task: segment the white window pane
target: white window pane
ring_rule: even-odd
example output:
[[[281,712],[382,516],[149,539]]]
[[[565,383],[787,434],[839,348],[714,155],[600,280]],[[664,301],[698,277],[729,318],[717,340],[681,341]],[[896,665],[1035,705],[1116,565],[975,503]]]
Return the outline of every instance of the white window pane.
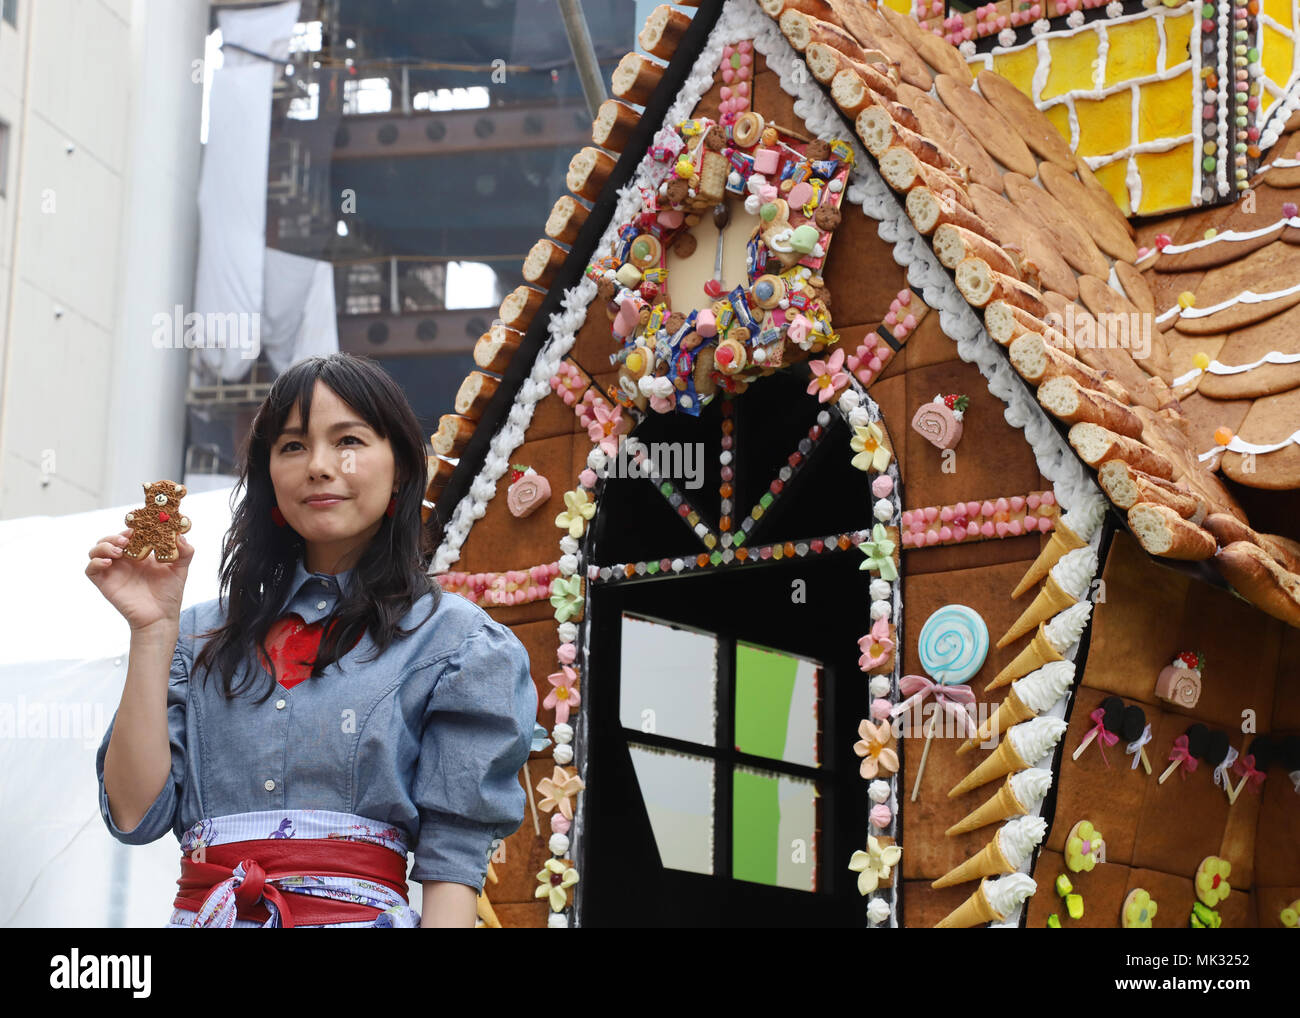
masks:
[[[717,641],[713,636],[624,614],[622,620],[622,638],[620,684],[620,722],[626,728],[711,746],[716,743]]]
[[[628,744],[642,798],[646,806],[662,865],[666,868],[710,875],[713,871],[713,833],[714,763],[710,759],[634,744]]]

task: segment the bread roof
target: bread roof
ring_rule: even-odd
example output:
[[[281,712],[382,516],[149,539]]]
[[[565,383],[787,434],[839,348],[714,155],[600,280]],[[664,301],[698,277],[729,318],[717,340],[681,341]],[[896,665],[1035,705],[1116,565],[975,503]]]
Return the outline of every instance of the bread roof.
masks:
[[[949,187],[950,178],[906,175],[897,197],[919,228],[919,207],[929,198],[929,214],[948,218],[1000,248],[1016,271],[1013,276],[968,258],[965,277],[977,282],[962,293],[977,311],[992,314],[1001,301],[1043,317],[1059,313],[1073,354],[1135,408],[1144,425],[1138,443],[1173,464],[1173,481],[1203,502],[1204,512],[1226,513],[1246,523],[1245,512],[1200,455],[1205,449],[1200,427],[1183,410],[1170,385],[1190,357],[1181,329],[1162,332],[1151,325],[1150,305],[1162,312],[1180,284],[1147,261],[1135,267],[1134,230],[1081,160],[1075,158],[1049,119],[1007,80],[986,69],[971,84],[937,70],[935,64],[951,69],[951,58],[937,59],[932,45],[920,54],[898,29],[895,14],[853,4],[853,17],[836,18],[847,8],[835,3],[818,5],[826,30],[809,35],[806,16],[786,17],[801,4],[764,2],[787,36],[807,45],[810,74],[822,45],[882,53],[911,71],[897,87],[899,105],[879,107],[904,131],[899,115],[919,124],[921,136],[959,166],[984,165],[979,184],[968,178],[951,182],[958,194],[933,196],[930,185]],[[427,496],[436,502],[442,491],[458,501],[487,453],[487,440],[463,442],[469,426],[496,428],[509,410],[509,400],[537,353],[545,326],[544,305],[515,296],[501,306],[504,324],[527,335],[510,370],[516,385],[501,385],[490,402],[463,409],[453,424],[461,445],[477,452],[454,468],[441,464]],[[601,179],[568,180],[572,188],[607,199],[591,213],[563,267],[553,258],[532,257],[524,276],[560,288],[579,276],[612,209],[611,191],[625,180],[635,160],[587,159],[580,161]],[[686,68],[705,43],[710,23],[702,6],[668,69],[639,57],[622,79],[648,106],[644,117],[658,125]],[[1275,254],[1259,254],[1266,273],[1300,265],[1300,250],[1282,239]],[[1235,214],[1232,208],[1186,214],[1187,225]],[[917,65],[936,77],[927,92],[916,86]],[[1123,346],[1095,343],[1101,331],[1117,342],[1120,323],[1126,328]],[[1211,277],[1203,286],[1231,290],[1234,280]],[[1296,486],[1300,486],[1300,448],[1272,455],[1297,457]],[[1284,182],[1288,163],[1262,173]],[[1205,226],[1186,225],[1176,239],[1202,233]],[[647,138],[643,129],[630,137],[628,155],[638,155],[631,143]],[[1287,597],[1297,588],[1279,580],[1273,585]],[[1295,135],[1287,135],[1278,150],[1294,151]],[[1261,203],[1265,191],[1282,193],[1265,179],[1259,188]],[[841,70],[855,67],[852,60],[832,63]],[[1257,435],[1248,415],[1240,426]],[[650,82],[669,78],[648,94]],[[544,249],[553,255],[557,247],[548,239]],[[1281,305],[1268,316],[1283,320]]]

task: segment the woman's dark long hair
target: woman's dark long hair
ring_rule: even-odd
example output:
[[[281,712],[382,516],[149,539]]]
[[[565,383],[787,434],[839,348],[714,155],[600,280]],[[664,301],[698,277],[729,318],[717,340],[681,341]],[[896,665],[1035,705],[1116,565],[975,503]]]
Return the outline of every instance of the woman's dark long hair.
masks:
[[[376,647],[373,661],[398,637],[407,637],[428,619],[405,631],[397,623],[426,592],[434,595],[430,615],[437,606],[441,591],[426,569],[443,535],[436,513],[425,524],[420,516],[429,473],[424,441],[417,419],[398,384],[371,359],[341,353],[301,360],[277,378],[254,420],[240,458],[240,477],[231,499],[238,502],[223,545],[220,572],[220,599],[225,608],[226,624],[210,632],[193,665],[220,672],[227,701],[244,689],[232,690],[233,679],[240,662],[263,660],[272,672],[265,694],[255,702],[263,703],[276,688],[275,664],[266,650],[266,638],[288,593],[306,542],[291,526],[277,526],[270,515],[276,500],[269,467],[272,447],[296,403],[304,432],[308,427],[312,395],[318,379],[331,389],[378,434],[391,442],[397,477],[402,479],[393,517],[382,517],[380,527],[352,571],[352,594],[344,590],[324,634],[310,675],[317,678],[368,630]]]

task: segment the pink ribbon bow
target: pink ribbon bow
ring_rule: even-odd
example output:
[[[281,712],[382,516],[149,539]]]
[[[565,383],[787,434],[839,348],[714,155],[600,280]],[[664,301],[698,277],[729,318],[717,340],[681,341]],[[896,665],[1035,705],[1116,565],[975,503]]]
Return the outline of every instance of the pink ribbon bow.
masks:
[[[908,698],[891,709],[891,716],[896,717],[910,710],[913,705],[922,703],[926,697],[932,694],[942,710],[948,713],[963,724],[963,730],[968,738],[974,736],[977,731],[969,705],[975,704],[975,695],[969,685],[946,685],[932,681],[925,676],[911,674],[900,677],[899,685],[901,693]]]
[[[1185,734],[1179,736],[1175,739],[1168,760],[1173,761],[1181,761],[1180,775],[1184,781],[1187,772],[1196,770],[1200,762],[1191,754],[1188,745],[1188,739]]]
[[[1109,732],[1105,727],[1103,721],[1105,711],[1101,706],[1090,713],[1089,717],[1095,723],[1098,745],[1105,764],[1109,768],[1109,763],[1104,751],[1104,745],[1115,745],[1119,740],[1118,734]]]
[[[1259,787],[1265,779],[1265,772],[1260,771],[1255,768],[1255,758],[1251,753],[1239,758],[1233,766],[1233,772]]]

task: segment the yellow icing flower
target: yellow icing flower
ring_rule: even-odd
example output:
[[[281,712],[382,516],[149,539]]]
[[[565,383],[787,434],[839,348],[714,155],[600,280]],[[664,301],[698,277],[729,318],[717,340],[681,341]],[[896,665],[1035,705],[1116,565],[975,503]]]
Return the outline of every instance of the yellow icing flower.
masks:
[[[1153,919],[1157,912],[1157,903],[1151,899],[1149,893],[1144,889],[1139,888],[1133,891],[1125,900],[1122,924],[1124,928],[1151,928]]]
[[[1066,842],[1066,865],[1072,872],[1091,871],[1099,860],[1104,850],[1104,841],[1100,832],[1096,830],[1090,822],[1085,820],[1076,825]]]
[[[579,881],[578,872],[564,861],[555,858],[547,859],[542,870],[535,875],[539,885],[535,893],[536,898],[548,898],[551,910],[555,912],[562,911],[567,905],[567,889]]]
[[[1199,900],[1212,909],[1229,896],[1231,889],[1228,879],[1232,865],[1226,860],[1210,855],[1204,859],[1198,868],[1195,878],[1196,893]]]
[[[851,461],[852,466],[863,471],[872,470],[882,473],[888,466],[892,457],[890,451],[885,444],[884,433],[878,424],[873,423],[865,426],[856,427],[850,443],[852,449],[857,455]]]
[[[901,847],[896,845],[882,846],[876,837],[868,836],[866,852],[859,850],[854,852],[848,868],[859,874],[857,884],[860,895],[867,895],[878,889],[881,883],[890,880],[892,867],[897,864],[901,857]]]
[[[594,517],[596,505],[589,500],[585,489],[579,488],[565,493],[564,500],[567,510],[557,515],[555,522],[556,526],[568,530],[570,536],[576,539],[582,536],[586,522]]]

